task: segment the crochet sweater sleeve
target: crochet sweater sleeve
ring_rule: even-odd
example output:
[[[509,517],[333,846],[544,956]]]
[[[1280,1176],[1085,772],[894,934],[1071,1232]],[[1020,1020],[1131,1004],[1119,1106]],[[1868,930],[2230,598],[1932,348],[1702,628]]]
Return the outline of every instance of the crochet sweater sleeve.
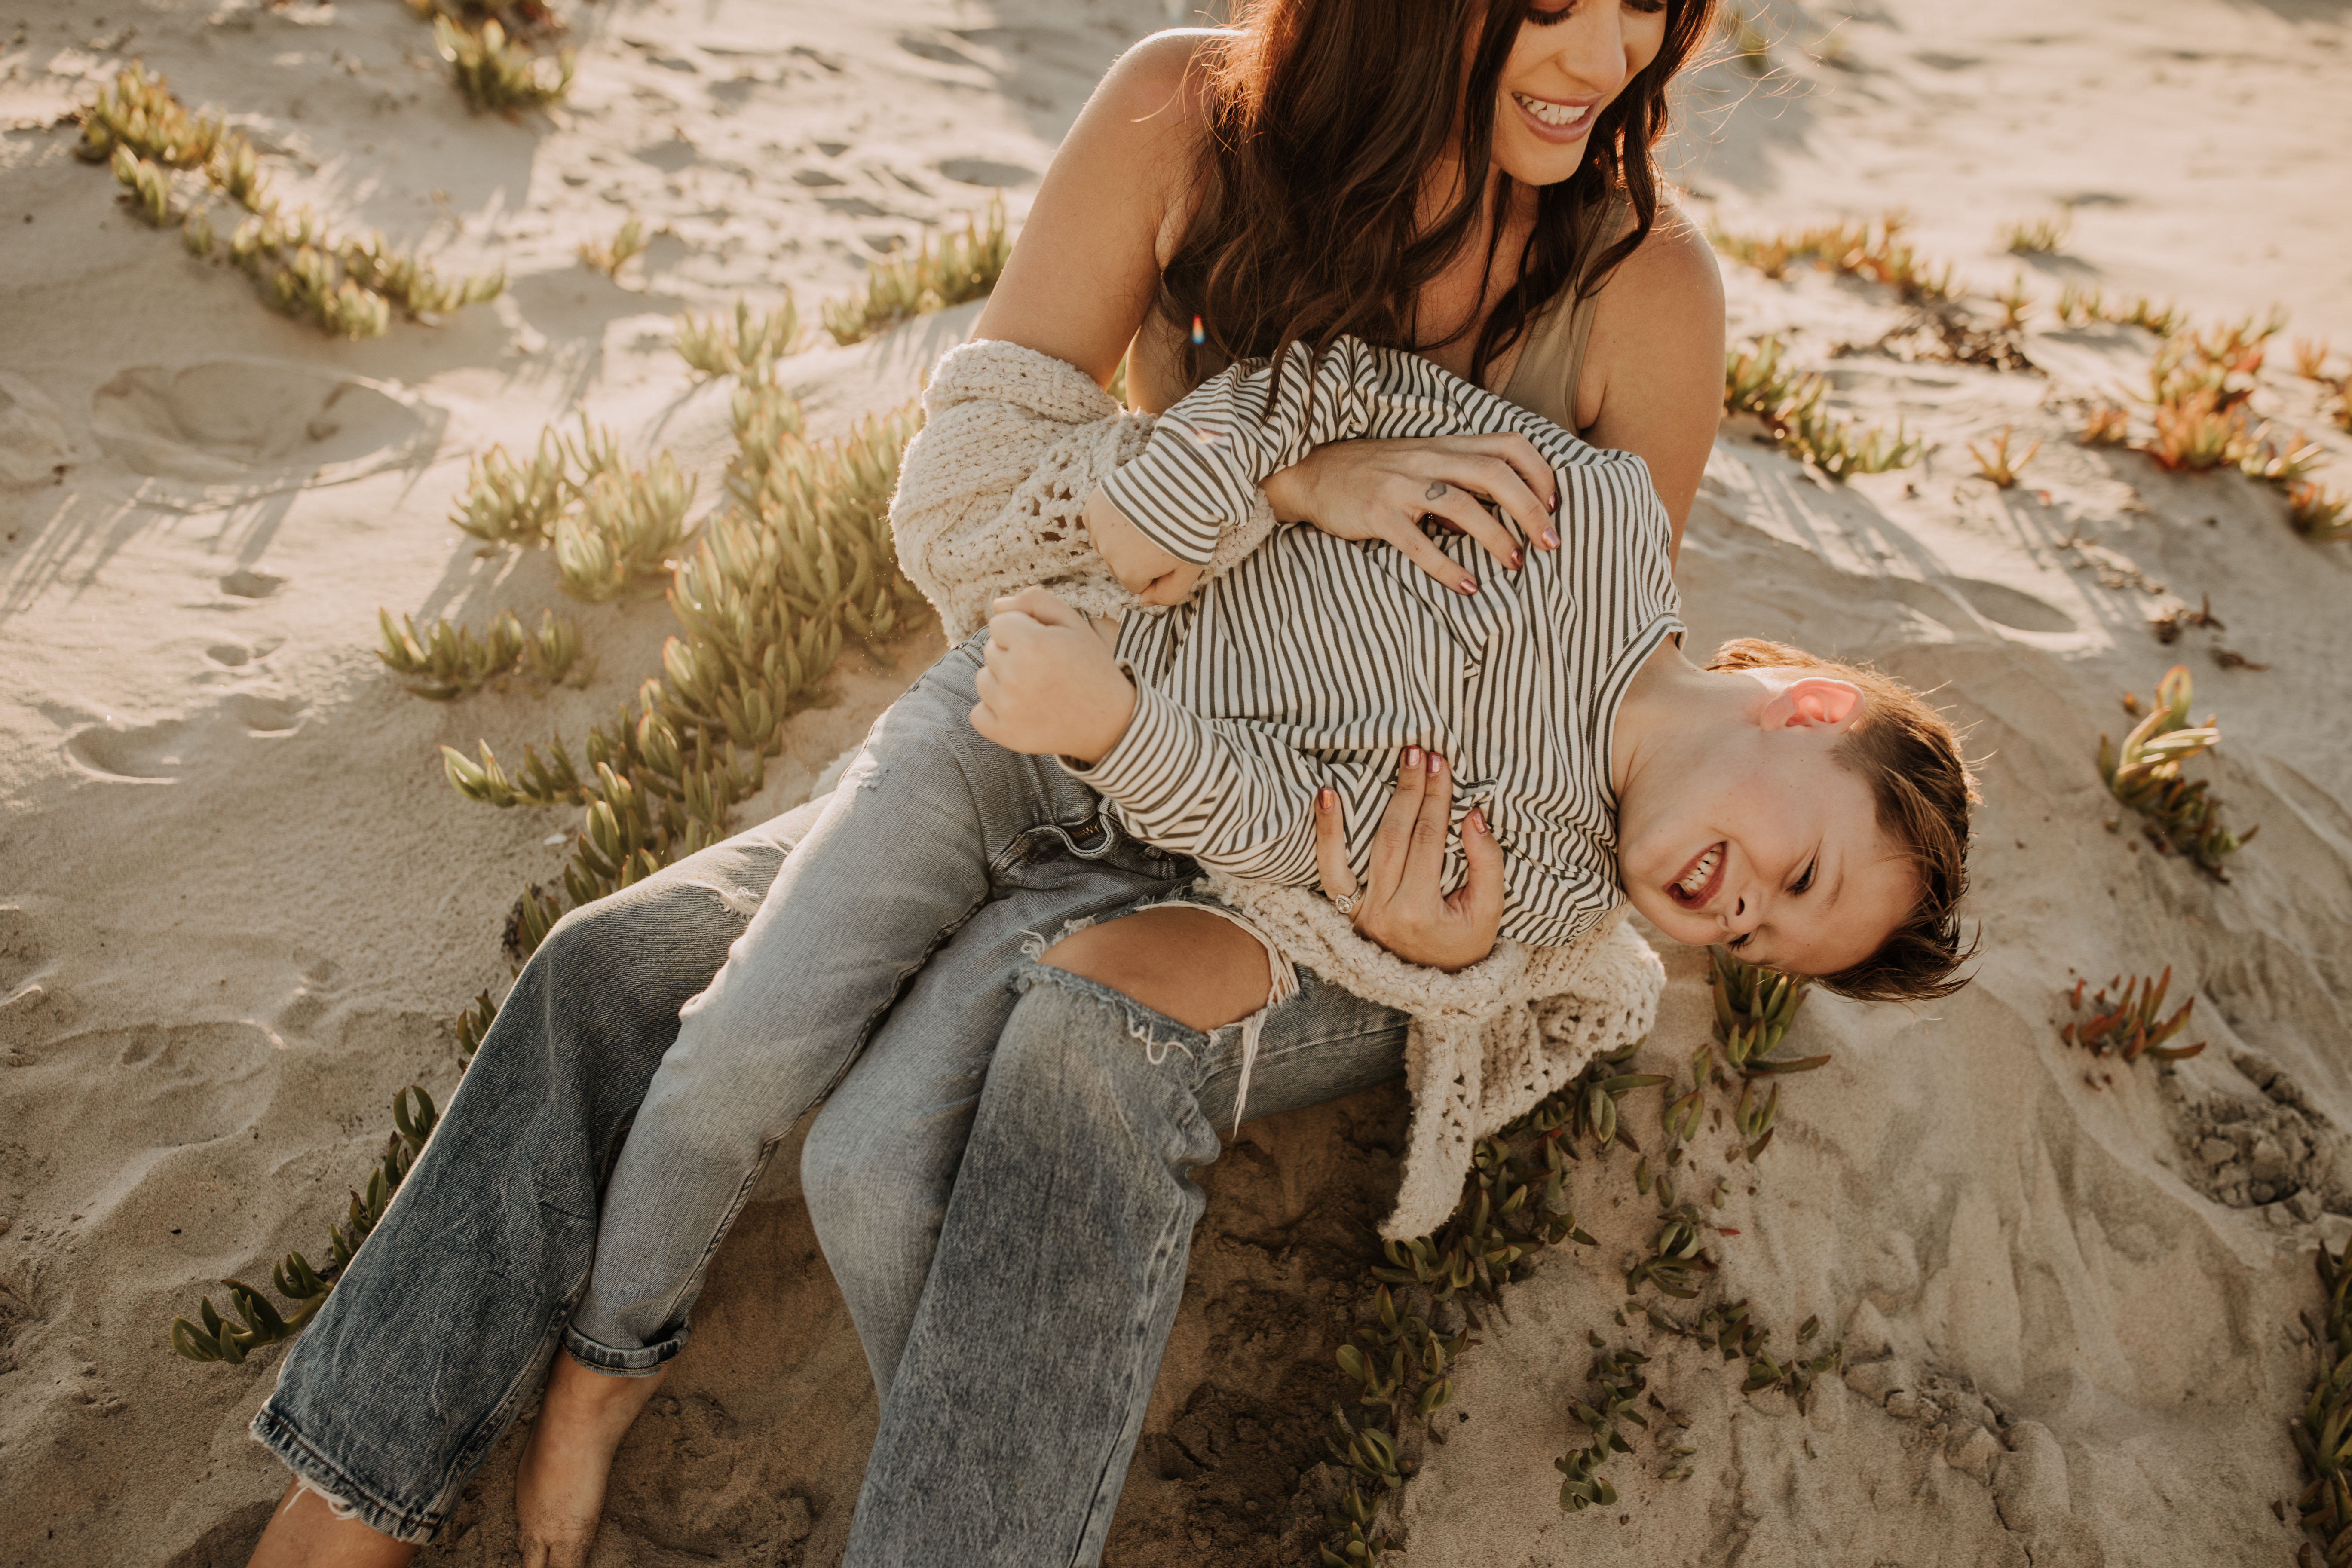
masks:
[[[1076,367],[1013,343],[984,341],[963,344],[942,357],[924,395],[926,422],[905,455],[890,514],[901,568],[940,611],[950,642],[960,642],[984,624],[992,599],[1030,585],[1044,586],[1086,614],[1116,616],[1138,604],[1107,570],[1084,521],[1085,504],[1091,491],[1145,449],[1156,424],[1152,417],[1124,409]],[[1250,487],[1246,506],[1218,529],[1206,570],[1213,576],[1246,555],[1275,526],[1264,497]]]

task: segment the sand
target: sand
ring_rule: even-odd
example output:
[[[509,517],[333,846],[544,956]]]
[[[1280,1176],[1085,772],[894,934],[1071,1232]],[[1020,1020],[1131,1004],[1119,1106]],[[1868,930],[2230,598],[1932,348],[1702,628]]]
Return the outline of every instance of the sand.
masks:
[[[1780,283],[1727,266],[1735,336],[1779,330],[1853,414],[1926,437],[1921,466],[1831,487],[1727,421],[1690,530],[1682,570],[1697,636],[1777,635],[1939,684],[1988,760],[1974,866],[1985,952],[1975,986],[1934,1007],[1808,1002],[1793,1047],[1833,1060],[1786,1087],[1777,1141],[1752,1167],[1702,1137],[1696,1168],[1729,1176],[1710,1248],[1780,1351],[1812,1315],[1847,1360],[1809,1399],[1738,1394],[1739,1365],[1613,1314],[1654,1223],[1623,1151],[1580,1165],[1570,1194],[1599,1244],[1546,1258],[1486,1321],[1391,1527],[1414,1566],[1580,1561],[2095,1564],[2290,1561],[2297,1536],[2271,1509],[2302,1484],[2284,1427],[2312,1373],[2313,1248],[2350,1235],[2352,690],[2337,654],[2352,551],[2298,540],[2273,492],[2234,475],[2181,478],[2071,438],[2081,399],[2143,383],[2152,341],[2131,328],[2058,329],[2049,305],[2065,281],[2175,300],[2202,321],[2286,305],[2290,333],[2352,342],[2352,42],[2340,7],[2295,4],[1958,7],[1905,0],[1852,13],[1771,8],[1775,76],[1711,67],[1677,160],[1702,211],[1748,231],[1907,208],[1918,243],[1986,291],[2019,273],[2042,304],[2021,344],[2039,374],[1940,362],[1887,292],[1808,271]],[[520,885],[559,873],[572,814],[473,806],[441,781],[436,747],[577,733],[656,668],[666,608],[570,605],[544,553],[481,552],[442,521],[473,453],[584,408],[640,453],[667,447],[714,489],[727,445],[723,392],[695,391],[667,345],[676,311],[843,293],[868,260],[1003,192],[1015,221],[1095,75],[1166,14],[1150,0],[841,6],[573,5],[581,74],[569,103],[514,123],[467,114],[406,8],[384,3],[71,5],[37,0],[0,26],[0,1563],[239,1564],[283,1477],[243,1433],[280,1352],[226,1369],[171,1355],[164,1326],[215,1280],[311,1248],[379,1147],[394,1089],[457,1082],[456,1010],[509,976],[497,933]],[[1186,1300],[1111,1542],[1114,1564],[1306,1562],[1336,1479],[1322,1464],[1336,1343],[1362,1313],[1365,1237],[1392,1187],[1404,1100],[1391,1089],[1250,1127],[1216,1169]],[[836,1562],[876,1416],[871,1386],[783,1161],[718,1260],[692,1351],[624,1451],[600,1563]],[[362,344],[329,343],[128,216],[57,119],[133,55],[248,130],[282,194],[513,280],[506,299]],[[2226,737],[2203,771],[2256,838],[2221,886],[2142,842],[2098,783],[2096,741],[2178,660]],[[587,690],[414,701],[374,660],[376,607],[425,616],[572,610],[600,670]],[[1591,1333],[1651,1352],[1650,1386],[1695,1451],[1682,1480],[1649,1435],[1608,1467],[1618,1505],[1564,1515],[1552,1459],[1581,1446]],[[2209,1049],[2173,1070],[2095,1059],[2058,1039],[2068,984],[2172,964]],[[940,646],[935,627],[849,656],[745,815],[793,805]],[[786,366],[819,435],[904,400],[970,310]],[[426,1563],[511,1560],[510,1439]],[[1701,963],[1679,953],[1646,1065],[1669,1071],[1707,1032]],[[2352,460],[2279,344],[2256,406]],[[2008,426],[2045,444],[2015,489],[1980,479],[1965,447]],[[613,283],[572,257],[636,211],[658,235]],[[2068,200],[2074,230],[2060,257],[2009,258],[1997,231]],[[2221,624],[2158,643],[2150,617],[2206,600]],[[1630,1128],[1654,1134],[1655,1093],[1628,1100]]]

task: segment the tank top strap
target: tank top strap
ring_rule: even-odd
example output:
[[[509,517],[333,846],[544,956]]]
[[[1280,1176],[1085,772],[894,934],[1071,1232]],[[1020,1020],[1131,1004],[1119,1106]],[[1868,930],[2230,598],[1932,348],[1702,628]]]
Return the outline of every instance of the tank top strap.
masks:
[[[1599,300],[1599,289],[1579,298],[1578,279],[1561,290],[1528,327],[1528,338],[1500,395],[1569,431],[1580,434],[1576,417],[1577,396]],[[1600,235],[1614,237],[1626,205],[1622,191],[1603,205],[1596,228]]]

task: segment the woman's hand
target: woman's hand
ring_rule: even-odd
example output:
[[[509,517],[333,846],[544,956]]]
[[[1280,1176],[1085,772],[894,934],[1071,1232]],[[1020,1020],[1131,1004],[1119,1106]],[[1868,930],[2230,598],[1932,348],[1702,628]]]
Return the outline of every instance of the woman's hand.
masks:
[[[1420,531],[1424,514],[1472,537],[1507,567],[1519,567],[1523,539],[1544,550],[1557,549],[1557,479],[1529,441],[1517,434],[1407,439],[1355,439],[1320,446],[1300,462],[1268,478],[1263,488],[1279,521],[1304,521],[1343,540],[1381,539],[1404,553],[1434,580],[1455,592],[1475,593],[1475,584]],[[1493,500],[1517,528],[1517,535],[1479,503],[1482,496]]]
[[[1396,789],[1375,837],[1370,868],[1370,887],[1360,890],[1349,865],[1337,796],[1328,788],[1318,793],[1316,818],[1318,868],[1325,891],[1338,900],[1354,900],[1350,918],[1358,932],[1407,962],[1453,972],[1485,958],[1496,944],[1504,906],[1503,854],[1478,809],[1465,818],[1462,837],[1467,872],[1464,883],[1449,897],[1439,892],[1451,800],[1451,783],[1442,758],[1409,748],[1401,764]]]

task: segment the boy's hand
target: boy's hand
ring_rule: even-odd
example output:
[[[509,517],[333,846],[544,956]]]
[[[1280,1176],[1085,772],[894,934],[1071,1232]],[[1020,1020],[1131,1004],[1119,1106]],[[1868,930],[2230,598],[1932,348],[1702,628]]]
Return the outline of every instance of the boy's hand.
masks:
[[[1089,765],[1100,760],[1118,741],[1134,713],[1135,689],[1086,618],[1044,589],[1033,587],[992,602],[985,667],[977,677],[978,701],[970,719],[981,735],[1012,751],[1031,754],[1059,754]]]
[[[1085,516],[1095,546],[1118,580],[1144,604],[1165,606],[1182,604],[1197,582],[1202,568],[1178,559],[1137,531],[1098,487],[1088,498]]]

